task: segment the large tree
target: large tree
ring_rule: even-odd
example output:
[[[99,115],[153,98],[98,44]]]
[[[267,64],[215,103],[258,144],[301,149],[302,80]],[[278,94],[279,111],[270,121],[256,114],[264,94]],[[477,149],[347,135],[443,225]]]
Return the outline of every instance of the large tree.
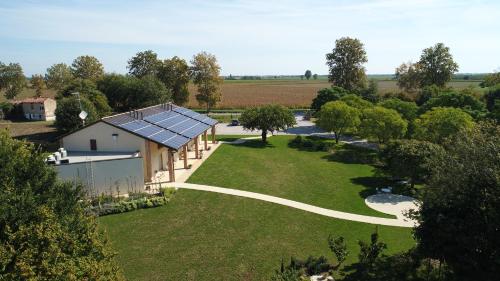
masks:
[[[83,122],[79,117],[79,115],[82,110],[88,113],[88,114],[85,120],[85,124],[89,124],[94,122],[100,118],[93,103],[84,96],[80,96],[80,101],[75,97],[69,97],[58,99],[57,106],[55,113],[56,118],[55,125],[58,131],[65,133],[73,131],[83,126]]]
[[[336,40],[334,48],[331,53],[326,54],[327,64],[329,68],[329,81],[333,83],[333,85],[342,87],[348,90],[363,88],[366,81],[365,69],[362,65],[367,62],[367,56],[363,45],[359,39],[343,37]]]
[[[98,229],[95,218],[89,216],[86,211],[86,200],[81,191],[81,187],[68,182],[64,183],[58,181],[55,170],[44,162],[46,155],[33,145],[11,139],[6,131],[1,131],[0,136],[0,213],[0,280],[36,280],[124,280],[114,260],[114,255],[101,230]]]
[[[421,85],[421,78],[420,65],[412,62],[408,62],[402,64],[396,68],[395,73],[395,79],[396,77],[398,87],[403,90],[407,92],[412,93],[416,91]]]
[[[422,183],[431,173],[430,166],[429,164],[432,158],[443,152],[442,146],[425,141],[412,140],[398,140],[387,145],[381,152],[381,158],[384,163],[384,170],[395,177],[402,178],[409,178],[411,187],[414,188],[415,183]]]
[[[383,107],[395,110],[405,119],[408,121],[413,121],[417,116],[418,109],[419,109],[415,102],[404,101],[396,98],[391,98],[383,101],[378,104],[379,105]]]
[[[139,78],[149,75],[156,76],[161,65],[161,61],[158,58],[157,54],[151,50],[147,50],[142,52],[139,52],[133,57],[128,61],[128,65],[129,73],[130,74]]]
[[[373,107],[373,105],[372,103],[368,101],[363,99],[357,95],[352,94],[348,94],[341,97],[340,100],[344,102],[350,106],[358,109],[361,110],[368,108]]]
[[[292,112],[288,109],[280,105],[266,105],[261,107],[248,109],[241,114],[240,121],[243,127],[250,130],[260,130],[263,142],[267,142],[267,133],[279,130],[284,130],[296,124],[295,118]]]
[[[331,87],[322,89],[317,92],[317,96],[312,100],[311,108],[315,111],[319,111],[323,105],[327,103],[327,102],[334,101],[338,100],[345,95],[349,94],[350,93],[346,90],[340,87],[334,86]]]
[[[63,63],[59,63],[53,65],[47,69],[45,76],[45,80],[48,88],[51,88],[56,90],[60,90],[70,83],[74,78],[70,67]]]
[[[35,90],[35,96],[37,97],[41,97],[43,93],[43,90],[46,86],[43,76],[38,74],[33,74],[30,80],[31,88]]]
[[[90,80],[94,82],[98,81],[104,74],[104,70],[103,66],[99,60],[95,57],[87,55],[83,56],[80,56],[75,59],[72,64],[71,69],[72,73],[75,78],[85,79]]]
[[[438,43],[431,47],[424,49],[418,62],[419,68],[421,75],[421,87],[431,85],[436,85],[443,88],[451,79],[453,74],[458,71],[458,64],[453,59],[448,47],[447,47],[442,43]]]
[[[106,96],[101,92],[97,88],[96,84],[89,80],[75,79],[58,93],[58,98],[65,97],[72,97],[75,93],[79,93],[80,97],[88,99],[92,103],[97,114],[98,118],[104,117],[108,115],[112,112],[112,108],[109,105]]]
[[[415,138],[422,140],[425,140],[440,144],[447,138],[456,134],[463,129],[470,129],[473,125],[473,118],[467,113],[460,109],[454,108],[435,107],[423,114],[415,120]]]
[[[362,116],[360,130],[361,134],[366,137],[372,137],[377,139],[379,143],[386,143],[392,139],[397,139],[403,137],[407,130],[408,122],[402,118],[400,114],[397,111],[378,106],[373,107],[362,110]]]
[[[346,130],[356,130],[360,123],[360,112],[357,108],[349,106],[349,105],[342,101],[332,101],[334,102],[329,102],[323,105],[320,110],[318,116],[317,125],[324,130],[328,132],[334,132],[335,136],[336,143],[338,143],[341,136]]]
[[[221,99],[221,92],[220,87],[223,81],[223,80],[220,76],[220,71],[221,67],[218,65],[216,57],[213,55],[205,52],[201,52],[193,57],[191,61],[191,73],[194,83],[197,87],[198,91],[196,98],[200,105],[205,105],[208,113]]]
[[[5,90],[5,95],[7,99],[11,99],[15,98],[19,94],[20,94],[23,89],[26,85],[26,78],[24,75],[21,65],[17,63],[10,63],[6,65],[0,62],[0,91]]]
[[[190,79],[190,72],[189,67],[186,61],[176,56],[175,56],[170,59],[165,59],[162,63],[158,73],[158,77],[172,93],[172,98],[174,103],[178,105],[182,105],[186,104],[189,100],[189,95],[188,86]]]
[[[306,70],[304,75],[307,80],[309,80],[311,78],[312,74],[311,70]]]
[[[461,131],[445,143],[446,153],[435,158],[431,163],[432,174],[423,197],[423,203],[418,214],[419,223],[414,232],[420,252],[429,257],[445,262],[451,269],[455,280],[479,280],[490,281],[497,280],[500,275],[500,175],[500,127],[492,123],[481,123],[470,129]]]

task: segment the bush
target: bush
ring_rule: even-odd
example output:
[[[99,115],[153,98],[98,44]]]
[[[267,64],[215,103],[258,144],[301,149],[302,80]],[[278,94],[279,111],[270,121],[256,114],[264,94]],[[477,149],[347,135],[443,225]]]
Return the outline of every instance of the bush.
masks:
[[[162,188],[159,195],[153,195],[145,193],[131,193],[128,198],[119,198],[101,195],[98,199],[91,200],[91,206],[89,209],[90,213],[96,216],[101,216],[126,212],[133,211],[138,209],[158,207],[167,204],[169,200],[175,192],[175,188]]]

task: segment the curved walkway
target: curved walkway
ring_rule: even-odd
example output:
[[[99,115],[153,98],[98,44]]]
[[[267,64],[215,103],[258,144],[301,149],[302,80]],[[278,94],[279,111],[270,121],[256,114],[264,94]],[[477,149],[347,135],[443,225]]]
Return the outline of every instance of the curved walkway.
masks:
[[[233,189],[204,185],[176,182],[171,183],[166,183],[165,186],[178,188],[212,192],[250,198],[273,203],[282,205],[321,215],[334,218],[379,225],[403,227],[412,227],[416,224],[412,221],[399,217],[396,219],[392,219],[369,216],[361,215],[338,211],[323,208],[295,201],[258,193]]]

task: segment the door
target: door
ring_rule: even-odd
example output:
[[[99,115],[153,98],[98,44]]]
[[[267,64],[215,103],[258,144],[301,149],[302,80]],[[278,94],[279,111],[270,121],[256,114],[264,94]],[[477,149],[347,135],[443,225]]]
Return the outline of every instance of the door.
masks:
[[[90,139],[90,148],[92,151],[96,151],[97,149],[97,144],[95,139]]]

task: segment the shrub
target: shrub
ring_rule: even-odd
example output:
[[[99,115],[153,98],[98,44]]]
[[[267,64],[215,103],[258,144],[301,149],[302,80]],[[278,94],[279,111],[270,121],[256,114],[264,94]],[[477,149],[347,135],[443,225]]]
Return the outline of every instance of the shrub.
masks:
[[[175,192],[175,188],[163,188],[158,196],[145,193],[131,193],[128,198],[119,198],[101,195],[98,199],[91,200],[91,206],[88,211],[95,216],[101,216],[120,213],[132,211],[144,208],[150,208],[162,206],[166,204]]]

